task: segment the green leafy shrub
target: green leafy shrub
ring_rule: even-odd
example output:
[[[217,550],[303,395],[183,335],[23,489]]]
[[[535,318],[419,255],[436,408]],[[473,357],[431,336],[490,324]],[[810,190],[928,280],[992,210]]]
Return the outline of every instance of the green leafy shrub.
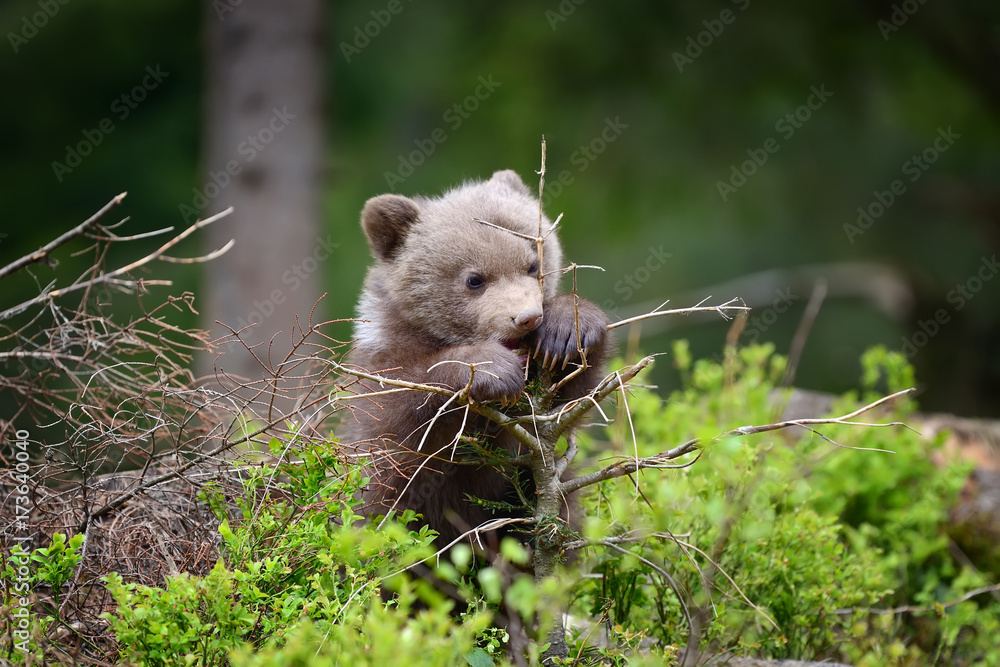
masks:
[[[426,528],[414,532],[404,526],[414,518],[410,511],[380,527],[359,523],[357,490],[364,481],[357,466],[342,466],[335,443],[311,442],[296,453],[296,463],[240,468],[245,492],[230,509],[220,495],[209,490],[204,497],[221,519],[222,557],[207,577],[171,576],[163,588],[124,583],[118,574],[107,576],[107,584],[117,604],[117,612],[105,614],[118,640],[123,659],[142,665],[220,665],[234,650],[232,664],[380,664],[408,656],[424,664],[447,664],[457,657],[490,653],[475,649],[478,635],[488,636],[484,646],[495,648],[496,639],[488,637],[491,614],[478,607],[457,622],[450,613],[452,604],[422,581],[414,581],[399,571],[430,556],[432,534]],[[392,582],[397,595],[390,604],[381,599],[382,578],[395,573]],[[271,450],[287,459],[287,442],[273,440]],[[450,571],[460,584],[459,568],[451,565]]]
[[[30,558],[35,565],[35,582],[48,584],[51,588],[54,602],[54,609],[58,614],[64,585],[71,579],[82,557],[81,550],[84,539],[83,534],[74,534],[68,541],[64,534],[55,533],[48,547],[36,549]]]
[[[66,584],[71,580],[82,557],[83,535],[78,533],[67,539],[65,534],[55,533],[47,547],[38,548],[29,554],[17,547],[10,553],[15,558],[4,558],[4,567],[0,568],[0,588],[3,592],[3,603],[0,607],[0,657],[14,663],[20,663],[32,659],[42,662],[44,655],[40,650],[40,639],[45,638],[53,626],[66,624],[59,616]],[[29,601],[40,585],[48,586],[53,600],[45,605],[37,604],[29,611],[24,601]],[[29,569],[26,577],[22,575],[22,567]]]
[[[601,483],[583,498],[586,537],[595,542],[612,538],[615,547],[595,546],[570,566],[594,575],[540,586],[524,573],[503,585],[499,570],[475,565],[469,549],[455,549],[436,571],[469,598],[469,612],[456,616],[450,600],[403,569],[430,556],[431,532],[407,530],[410,513],[375,526],[359,521],[357,491],[364,482],[358,466],[342,461],[336,443],[291,438],[271,441],[271,453],[285,463],[240,468],[245,492],[230,505],[210,489],[204,497],[221,518],[222,558],[208,577],[177,577],[160,589],[136,586],[108,577],[119,609],[108,616],[126,659],[137,664],[330,665],[504,665],[510,636],[492,624],[490,609],[502,604],[529,619],[550,615],[561,588],[574,585],[574,614],[593,623],[574,631],[566,664],[674,664],[695,623],[699,650],[781,658],[836,659],[858,665],[999,664],[1000,605],[987,595],[960,600],[969,591],[995,582],[996,573],[978,572],[951,553],[946,518],[969,467],[934,464],[930,456],[939,446],[900,426],[879,428],[839,424],[718,438],[738,424],[767,424],[779,420],[786,394],[777,389],[786,361],[763,345],[727,353],[723,362],[692,360],[683,342],[673,354],[685,387],[664,400],[649,390],[635,390],[626,398],[631,420],[619,419],[609,430],[610,444],[580,434],[581,458],[650,456],[697,437],[701,448],[674,467]],[[882,389],[891,391],[913,383],[912,371],[901,356],[876,348],[862,359],[863,391],[840,398],[832,412],[843,415],[874,399]],[[905,421],[915,406],[906,397],[863,421]],[[505,542],[502,551],[509,562],[523,562],[524,550],[515,542]],[[382,600],[383,586],[396,594],[390,602]],[[541,647],[533,646],[530,659],[537,662]]]
[[[738,424],[766,424],[778,421],[784,402],[776,388],[786,363],[767,346],[747,347],[719,362],[691,359],[683,341],[675,346],[674,357],[686,386],[665,400],[643,389],[627,397],[636,439],[619,427],[611,431],[612,447],[623,456],[650,456],[698,436],[703,444],[693,465],[661,472],[646,469],[635,483],[606,482],[588,501],[588,537],[643,535],[627,550],[663,567],[673,581],[623,554],[595,549],[591,564],[603,577],[585,582],[579,600],[593,616],[610,604],[612,621],[649,634],[667,645],[688,643],[689,625],[684,611],[703,627],[699,648],[778,658],[841,659],[857,664],[916,664],[945,656],[959,664],[997,664],[1000,654],[992,638],[1000,607],[987,596],[944,609],[939,606],[991,581],[958,562],[948,548],[947,515],[969,471],[964,464],[935,465],[930,454],[939,446],[902,427],[879,428],[838,424],[717,439]],[[913,373],[902,356],[876,347],[862,358],[864,397],[850,394],[837,401],[832,414],[846,414],[876,399],[878,384],[892,392],[914,384]],[[867,413],[859,421],[904,421],[916,406],[904,397],[887,414]],[[868,609],[915,605],[923,610],[908,614],[869,614]],[[606,457],[608,452],[587,440],[588,455]]]
[[[253,631],[257,617],[236,595],[238,576],[226,570],[220,561],[206,577],[194,577],[184,574],[168,578],[165,588],[123,583],[119,574],[113,573],[106,577],[108,588],[118,606],[117,615],[105,614],[122,648],[123,658],[144,665],[198,665],[205,666],[221,664],[230,650],[236,648]]]

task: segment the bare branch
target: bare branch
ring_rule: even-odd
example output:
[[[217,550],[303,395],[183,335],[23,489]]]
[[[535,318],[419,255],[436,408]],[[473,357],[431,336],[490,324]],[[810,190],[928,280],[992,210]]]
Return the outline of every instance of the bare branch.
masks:
[[[557,422],[553,429],[552,436],[556,439],[592,409],[595,403],[599,403],[620,388],[625,383],[630,381],[653,362],[654,356],[646,356],[638,362],[606,377],[590,394],[590,400],[580,400],[571,408],[559,412],[555,418]]]
[[[538,237],[516,231],[496,224],[488,221],[476,218],[473,218],[473,221],[510,234],[523,239],[535,242],[539,240],[542,237]]]
[[[159,248],[148,255],[125,266],[97,277],[90,284],[96,285],[128,273],[156,259],[160,259],[166,251],[196,231],[232,213],[233,208],[229,207],[221,212],[203,220],[198,221],[165,243]],[[85,285],[77,284],[61,289],[55,290],[49,293],[48,298],[55,298],[63,294],[80,289]],[[221,249],[214,251],[210,256],[195,258],[188,261],[197,262],[206,261],[207,258],[216,257],[232,247],[234,241],[230,241]]]
[[[543,226],[544,215],[543,210],[545,177],[546,171],[546,141],[543,134],[541,140],[541,161],[539,173],[538,202],[539,200],[538,225],[538,234],[536,240],[535,238],[539,264],[538,273],[538,283],[540,292],[544,295],[544,249]]]
[[[643,469],[672,469],[688,467],[700,458],[700,454],[691,461],[682,465],[673,465],[666,463],[698,450],[699,439],[693,439],[671,450],[649,457],[625,460],[611,465],[593,473],[568,480],[562,483],[561,487],[564,494],[570,494],[580,489],[600,482],[625,476]]]
[[[699,312],[716,312],[725,319],[731,319],[734,313],[749,312],[750,308],[745,305],[742,299],[735,298],[717,306],[700,306],[711,297],[708,297],[694,307],[666,310],[659,310],[663,305],[648,313],[609,324],[607,328],[611,330],[640,321],[656,317],[668,315],[686,315]]]
[[[738,435],[748,435],[787,428],[793,426],[800,426],[828,424],[841,424],[877,427],[902,426],[916,433],[914,429],[901,422],[881,423],[864,423],[847,421],[853,418],[889,401],[916,391],[916,388],[909,388],[883,397],[849,414],[833,418],[805,419],[792,420],[758,426],[742,426],[717,436],[722,437]]]
[[[645,468],[660,468],[687,467],[695,462],[691,461],[681,466],[670,466],[665,463],[699,449],[700,440],[694,439],[674,449],[649,457],[615,463],[591,474],[575,478],[562,483],[563,492],[568,494],[587,486],[607,480],[625,476]],[[900,426],[913,430],[902,422],[878,423],[863,423],[847,421],[852,418],[896,398],[916,391],[911,388],[881,398],[846,415],[832,418],[793,420],[758,426],[744,426],[718,435],[712,441],[731,436],[744,436],[797,426],[806,427],[810,425],[833,424],[883,427]],[[868,451],[888,451],[876,450],[864,448]]]
[[[790,348],[786,368],[780,386],[790,386],[794,379],[807,340],[827,294],[827,283],[825,278],[820,278],[815,283],[804,313],[793,338]]]
[[[80,280],[62,288],[44,290],[38,296],[0,313],[0,321],[7,319],[32,307],[55,299],[64,295],[82,290],[88,290],[105,283],[133,289],[140,285],[153,284],[153,281],[122,280],[118,277],[157,259],[162,259],[163,253],[197,230],[233,212],[231,207],[204,220],[199,221],[171,239],[157,250],[134,262],[111,272],[94,275],[88,279]],[[205,256],[188,260],[188,262],[202,262],[220,255],[232,246],[231,242],[225,246]],[[79,226],[62,236],[72,235],[68,238],[82,234],[85,230]],[[104,207],[107,209],[118,202],[125,195],[120,196]],[[169,281],[158,281],[154,284],[171,284]],[[33,255],[37,255],[46,249],[44,248]],[[167,261],[179,261],[173,258]]]
[[[109,211],[118,206],[127,194],[123,192],[115,197],[97,212],[81,224],[61,235],[35,252],[28,254],[0,269],[0,279],[5,277],[31,264],[46,260],[52,251],[69,241],[84,234],[98,223]]]
[[[839,615],[848,615],[859,614],[863,615],[872,614],[884,615],[889,614],[896,615],[908,613],[915,614],[937,612],[939,608],[950,608],[983,594],[1000,592],[1000,584],[994,584],[975,589],[954,600],[927,606],[912,606],[908,605],[892,608],[853,608],[836,610],[835,613]]]

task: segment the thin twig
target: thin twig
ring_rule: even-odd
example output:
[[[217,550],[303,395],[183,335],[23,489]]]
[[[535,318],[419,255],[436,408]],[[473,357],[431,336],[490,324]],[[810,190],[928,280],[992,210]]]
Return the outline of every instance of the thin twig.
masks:
[[[742,426],[717,436],[722,437],[738,435],[748,435],[787,428],[791,426],[800,426],[830,424],[856,425],[877,427],[902,426],[918,434],[913,428],[901,422],[879,423],[864,423],[847,421],[863,413],[869,411],[882,404],[900,397],[915,392],[916,388],[908,388],[883,397],[846,415],[833,418],[799,419],[758,426]]]
[[[538,202],[539,200],[538,221],[538,234],[535,240],[539,266],[538,267],[538,282],[540,293],[544,295],[544,248],[543,225],[544,215],[543,211],[544,191],[546,168],[546,141],[544,135],[541,136],[541,161],[539,173]]]
[[[692,544],[684,542],[675,537],[671,538],[680,546],[695,551],[701,555],[720,573],[725,577],[745,602],[753,609],[769,622],[774,628],[780,632],[781,630],[777,623],[758,607],[750,601],[740,588],[727,572],[705,552]]]
[[[686,454],[697,451],[699,440],[694,439],[673,449],[654,456],[637,459],[630,459],[613,464],[593,473],[568,480],[561,484],[562,492],[567,495],[582,488],[604,481],[629,475],[642,469],[673,469],[691,466],[694,460],[682,466],[670,465],[666,462],[674,460]]]
[[[935,612],[940,608],[950,608],[979,595],[1000,592],[1000,583],[978,588],[968,592],[959,598],[946,602],[923,606],[912,606],[908,605],[892,608],[855,608],[841,609],[834,612],[839,615],[860,614],[874,614],[881,615],[890,614],[895,615],[907,613],[916,614],[931,612]]]
[[[711,297],[707,297],[698,305],[687,308],[664,310],[657,309],[648,313],[609,324],[607,328],[609,331],[632,323],[656,317],[668,315],[686,315],[699,312],[716,312],[725,319],[731,319],[731,312],[746,312],[750,310],[741,299],[735,298],[717,306],[700,306]]]
[[[827,283],[825,279],[821,278],[816,281],[802,318],[794,335],[789,351],[785,372],[779,386],[786,387],[792,384],[807,341],[827,293]]]
[[[699,448],[700,440],[694,439],[674,449],[641,459],[619,462],[585,476],[572,479],[562,483],[563,493],[568,494],[579,489],[599,482],[624,476],[646,468],[670,468],[664,464]],[[718,435],[713,440],[731,436],[743,436],[787,428],[794,426],[806,427],[810,425],[831,424],[870,426],[878,427],[899,426],[913,430],[910,426],[900,422],[880,423],[865,423],[853,422],[849,420],[886,402],[913,392],[913,387],[881,398],[846,415],[833,418],[793,420],[757,426],[743,426]]]
[[[107,283],[132,288],[145,284],[153,284],[152,281],[121,280],[118,277],[157,259],[162,259],[163,253],[197,230],[214,222],[231,213],[233,209],[231,207],[204,220],[199,221],[171,239],[157,250],[125,266],[107,273],[96,275],[88,279],[76,282],[61,288],[46,290],[37,296],[0,313],[0,321],[7,319],[37,305],[80,290],[89,290],[98,285]],[[218,256],[233,246],[231,242],[207,255],[191,259],[190,262],[202,262]],[[158,284],[170,284],[170,281],[158,281]]]
[[[635,364],[620,370],[613,374],[606,377],[591,393],[592,401],[582,401],[570,410],[559,413],[557,422],[553,429],[553,435],[556,439],[592,409],[594,404],[603,400],[619,389],[620,385],[630,381],[643,370],[654,362],[654,356],[646,356]]]
[[[52,251],[74,238],[85,234],[90,228],[94,226],[111,210],[120,204],[127,194],[123,192],[115,197],[97,212],[85,221],[55,239],[34,252],[24,256],[0,269],[0,280],[30,264],[42,261],[48,257]]]
[[[625,555],[630,556],[636,559],[659,574],[667,583],[673,591],[680,605],[689,629],[689,637],[694,628],[691,615],[684,597],[681,593],[680,588],[666,569],[657,565],[644,557],[623,548],[612,542],[599,540],[597,543]]]

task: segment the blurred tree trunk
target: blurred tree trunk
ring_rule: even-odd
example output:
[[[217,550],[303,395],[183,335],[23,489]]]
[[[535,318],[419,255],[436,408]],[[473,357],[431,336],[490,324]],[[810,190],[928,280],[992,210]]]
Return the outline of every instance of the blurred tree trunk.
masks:
[[[243,333],[245,341],[264,344],[255,350],[266,363],[271,338],[271,358],[276,365],[290,348],[291,332],[297,315],[305,327],[311,310],[322,289],[323,262],[330,257],[329,241],[321,229],[321,212],[324,150],[325,14],[322,0],[215,0],[205,3],[204,28],[206,67],[202,198],[194,197],[203,218],[232,204],[235,214],[207,229],[207,246],[216,249],[232,238],[237,244],[224,256],[207,264],[200,304],[205,326],[222,335],[226,330],[214,323],[218,320],[238,330],[248,324],[256,325]],[[200,359],[199,374],[222,372],[255,379],[262,376],[262,369],[241,346],[229,346],[221,357]]]

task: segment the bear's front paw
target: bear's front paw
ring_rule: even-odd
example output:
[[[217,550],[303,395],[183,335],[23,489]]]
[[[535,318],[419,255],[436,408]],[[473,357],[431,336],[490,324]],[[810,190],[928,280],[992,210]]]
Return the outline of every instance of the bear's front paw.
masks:
[[[483,360],[490,363],[475,363],[475,370],[470,389],[470,398],[477,402],[497,401],[507,404],[516,403],[524,388],[524,367],[519,356],[498,342],[490,341],[483,349]]]
[[[580,349],[587,357],[590,364],[594,362],[594,353],[602,350],[606,342],[608,319],[604,312],[591,302],[581,299],[575,302],[571,294],[556,299],[544,307],[544,316],[540,327],[535,334],[536,339],[533,343],[533,356],[543,368],[551,370],[566,367],[568,363],[580,361]],[[577,323],[579,327],[579,337],[577,333]]]

